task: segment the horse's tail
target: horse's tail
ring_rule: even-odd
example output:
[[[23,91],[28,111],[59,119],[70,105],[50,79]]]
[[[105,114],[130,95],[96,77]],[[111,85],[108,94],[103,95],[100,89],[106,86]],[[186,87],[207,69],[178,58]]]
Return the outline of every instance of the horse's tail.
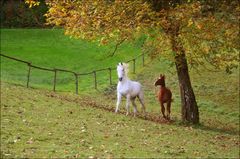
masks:
[[[143,90],[141,90],[138,95],[139,96],[137,96],[141,104],[143,112],[145,113],[146,111],[144,99],[144,94]]]

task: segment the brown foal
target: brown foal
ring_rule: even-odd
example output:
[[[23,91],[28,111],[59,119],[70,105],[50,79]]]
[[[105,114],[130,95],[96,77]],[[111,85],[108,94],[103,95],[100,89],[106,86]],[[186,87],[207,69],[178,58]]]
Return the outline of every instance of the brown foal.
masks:
[[[170,113],[172,98],[172,94],[171,90],[166,87],[165,84],[165,75],[163,75],[161,74],[159,78],[154,84],[156,86],[160,85],[160,89],[158,95],[158,99],[160,103],[161,107],[161,110],[163,117],[169,120],[170,120]],[[167,103],[167,117],[165,114],[165,110],[164,103]]]

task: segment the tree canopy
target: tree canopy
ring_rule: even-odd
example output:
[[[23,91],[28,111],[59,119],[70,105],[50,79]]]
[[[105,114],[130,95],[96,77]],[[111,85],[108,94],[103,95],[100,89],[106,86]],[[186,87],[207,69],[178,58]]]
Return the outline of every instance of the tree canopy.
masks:
[[[118,42],[124,40],[132,40],[144,34],[146,38],[145,46],[150,46],[155,48],[155,53],[160,53],[166,56],[170,59],[174,60],[170,52],[163,49],[163,45],[168,47],[169,38],[166,32],[171,30],[170,28],[179,25],[179,37],[185,48],[188,61],[193,67],[200,65],[204,65],[205,62],[208,62],[217,68],[224,68],[228,70],[238,65],[239,59],[239,14],[240,8],[237,1],[220,1],[215,3],[208,1],[178,1],[170,0],[166,1],[148,0],[72,0],[74,1],[66,0],[58,1],[50,0],[46,0],[47,4],[49,5],[49,9],[46,15],[47,19],[47,24],[51,24],[64,27],[65,34],[77,38],[99,41],[102,44],[106,44],[110,41]],[[30,0],[26,0],[30,7],[38,5],[39,1]]]

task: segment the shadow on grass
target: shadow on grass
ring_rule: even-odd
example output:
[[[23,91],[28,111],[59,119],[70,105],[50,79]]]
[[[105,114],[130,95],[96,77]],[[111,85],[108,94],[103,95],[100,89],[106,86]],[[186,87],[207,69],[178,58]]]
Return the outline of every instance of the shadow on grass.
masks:
[[[197,124],[198,125],[193,125],[193,124],[174,119],[175,120],[167,120],[159,116],[159,113],[154,113],[150,112],[152,113],[146,113],[145,115],[142,113],[140,113],[135,117],[144,120],[149,121],[160,124],[170,124],[174,125],[178,127],[187,127],[200,130],[207,131],[215,132],[225,134],[235,135],[239,135],[239,129],[230,127],[225,127],[220,128],[213,124],[214,125],[207,125],[203,123]],[[49,90],[42,92],[47,96],[51,98],[53,98],[65,101],[72,102],[79,104],[85,107],[90,107],[103,110],[109,112],[115,113],[115,108],[108,104],[105,104],[97,102],[90,97],[84,96],[84,97],[76,95],[61,94],[60,92],[56,93]],[[125,115],[125,111],[119,111],[118,114],[121,115]],[[12,85],[24,87],[23,85],[19,84],[10,84]],[[129,115],[131,118],[133,115],[131,112]],[[31,87],[28,89],[37,89]],[[6,83],[8,82],[3,82]],[[45,89],[40,89],[43,90]]]
[[[239,131],[237,128],[228,127],[224,128],[225,127],[219,128],[221,127],[216,127],[216,125],[207,125],[203,123],[195,124],[196,125],[187,122],[177,121],[173,123],[175,125],[179,127],[191,127],[193,129],[198,129],[200,130],[213,132],[225,134],[234,135],[239,135],[240,132]]]
[[[212,126],[201,124],[194,126],[193,128],[202,130],[207,131],[211,131],[221,133],[233,135],[239,135],[239,130],[238,130],[234,128],[219,128]]]
[[[200,124],[194,125],[190,123],[183,122],[179,120],[167,120],[159,116],[159,113],[154,113],[150,112],[152,113],[146,113],[145,115],[142,113],[137,113],[139,114],[135,117],[144,120],[149,121],[160,124],[172,124],[179,127],[190,127],[194,129],[199,129],[205,131],[209,131],[221,133],[225,134],[238,135],[240,131],[234,128],[226,127],[228,128],[218,128],[213,125],[214,126],[209,126],[204,124]],[[68,101],[77,103],[86,107],[90,107],[103,110],[108,112],[115,113],[115,108],[108,104],[105,104],[97,102],[90,97],[86,97],[73,96],[69,97],[68,95],[61,95],[54,93],[49,93],[50,97],[59,98],[62,100],[66,100]],[[126,112],[124,111],[119,111],[118,114],[121,115],[125,115]],[[130,112],[129,117],[133,117],[133,113],[131,113]]]

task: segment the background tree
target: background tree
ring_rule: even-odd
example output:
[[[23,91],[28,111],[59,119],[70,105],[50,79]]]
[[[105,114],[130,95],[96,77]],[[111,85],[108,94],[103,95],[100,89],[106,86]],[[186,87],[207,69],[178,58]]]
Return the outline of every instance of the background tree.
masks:
[[[38,3],[38,7],[30,8],[25,4],[24,0],[1,0],[1,15],[0,19],[1,23],[1,27],[8,27],[6,28],[13,27],[45,27],[45,19],[44,15],[47,11],[48,10],[44,0],[40,0],[39,2],[34,5],[37,5]]]
[[[216,68],[220,69],[224,68],[227,72],[231,72],[231,69],[238,66],[239,58],[239,31],[238,27],[239,23],[239,14],[240,8],[237,0],[229,1],[223,0],[219,1],[195,0],[193,1],[177,0],[88,0],[75,1],[65,0],[61,1],[45,0],[50,7],[46,15],[48,24],[62,26],[65,30],[65,34],[74,37],[93,41],[97,41],[102,44],[106,44],[110,41],[114,41],[118,44],[125,40],[133,40],[140,36],[144,35],[146,39],[144,47],[150,48],[154,48],[154,52],[166,57],[174,62],[176,67],[179,82],[182,107],[182,120],[194,123],[199,123],[199,115],[198,108],[189,75],[188,65],[197,68],[197,66],[202,65],[209,70],[209,63]],[[28,0],[29,4],[33,4],[37,1],[32,0]]]

